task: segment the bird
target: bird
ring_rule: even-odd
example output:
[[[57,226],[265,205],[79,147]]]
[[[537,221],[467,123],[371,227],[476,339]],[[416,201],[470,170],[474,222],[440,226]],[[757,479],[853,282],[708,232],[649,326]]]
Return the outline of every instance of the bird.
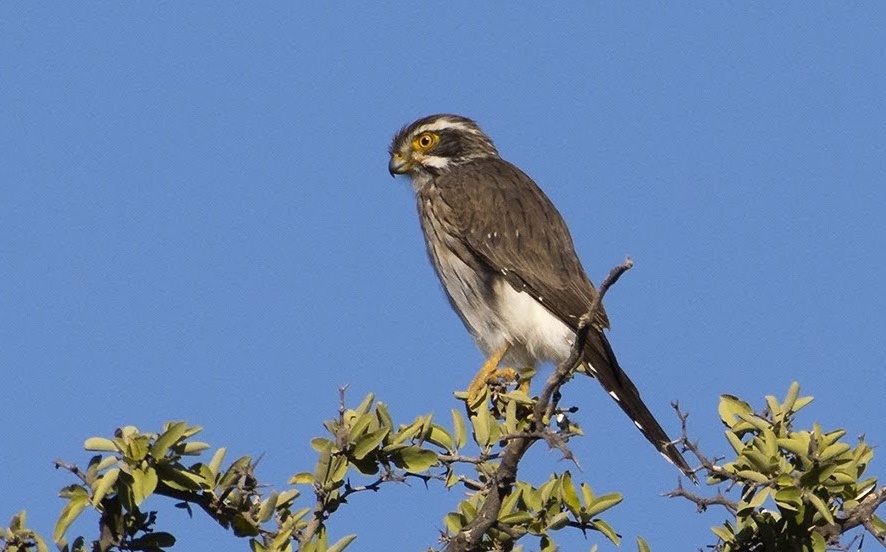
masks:
[[[470,118],[452,114],[433,114],[419,119],[399,129],[390,146],[388,171],[392,176],[405,175],[410,178],[429,257],[449,301],[487,359],[477,378],[492,377],[500,363],[530,370],[545,362],[560,363],[570,356],[581,316],[589,311],[598,294],[580,262],[565,221],[550,199],[526,173],[501,157],[491,138]],[[668,460],[694,481],[694,472],[640,397],[639,391],[620,366],[604,332],[611,325],[601,304],[591,323],[581,357],[584,372],[595,378],[651,444]]]

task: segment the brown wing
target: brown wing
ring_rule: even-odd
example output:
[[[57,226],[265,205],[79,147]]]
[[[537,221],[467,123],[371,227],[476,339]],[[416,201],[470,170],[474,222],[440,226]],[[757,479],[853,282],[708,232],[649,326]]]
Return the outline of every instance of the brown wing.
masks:
[[[503,275],[515,289],[525,291],[538,299],[554,314],[574,329],[580,316],[587,312],[597,292],[589,280],[576,255],[568,228],[556,208],[530,177],[511,164],[500,159],[488,159],[469,164],[436,178],[435,183],[442,200],[459,208],[453,210],[453,221],[465,246],[491,269]],[[602,327],[610,326],[602,308],[595,321]]]
[[[516,167],[500,159],[487,159],[465,165],[435,179],[436,192],[450,208],[451,221],[462,246],[465,263],[481,262],[490,270],[504,275],[514,288],[528,292],[571,328],[576,329],[579,318],[589,310],[597,292],[589,280],[576,255],[570,233],[560,214],[534,181]],[[636,387],[620,367],[603,331],[610,324],[601,306],[595,319],[596,331],[589,332],[584,356],[593,375],[653,445],[695,482],[695,475],[642,400]]]

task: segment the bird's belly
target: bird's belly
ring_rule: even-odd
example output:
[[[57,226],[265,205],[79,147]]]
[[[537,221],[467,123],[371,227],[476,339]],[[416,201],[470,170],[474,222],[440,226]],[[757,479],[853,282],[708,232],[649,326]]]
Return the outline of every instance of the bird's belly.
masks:
[[[511,347],[502,364],[520,368],[529,368],[546,361],[560,362],[569,356],[575,335],[573,331],[530,295],[525,292],[515,290],[502,276],[495,274],[479,274],[455,256],[443,254],[438,256],[440,277],[453,306],[474,338],[479,348],[488,356],[508,343]]]
[[[518,359],[522,356],[525,364],[530,359],[532,365],[545,361],[560,362],[568,357],[576,335],[570,328],[554,315],[535,298],[524,291],[518,291],[502,278],[496,284],[496,309],[500,327],[508,342],[516,348],[514,352]]]

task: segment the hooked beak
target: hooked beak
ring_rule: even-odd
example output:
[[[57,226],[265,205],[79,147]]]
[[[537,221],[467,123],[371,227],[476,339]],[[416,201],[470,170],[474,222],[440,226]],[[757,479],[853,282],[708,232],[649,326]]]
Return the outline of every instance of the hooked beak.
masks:
[[[411,168],[411,164],[408,159],[404,157],[401,153],[392,153],[389,163],[388,170],[392,177],[393,177],[399,174],[406,174]]]

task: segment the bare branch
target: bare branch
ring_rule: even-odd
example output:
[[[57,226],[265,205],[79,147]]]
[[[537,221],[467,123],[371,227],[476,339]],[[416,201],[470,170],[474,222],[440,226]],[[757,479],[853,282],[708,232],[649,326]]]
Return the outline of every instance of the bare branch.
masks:
[[[702,512],[712,505],[716,505],[723,506],[731,512],[735,513],[738,507],[737,503],[727,498],[719,491],[715,497],[703,497],[686,490],[681,484],[677,488],[662,495],[669,498],[682,497],[696,504],[697,512]]]
[[[53,463],[56,469],[64,469],[68,471],[74,475],[84,483],[88,485],[89,484],[84,473],[77,466],[73,464],[69,464],[65,462],[60,459],[56,459]]]
[[[858,526],[862,526],[880,543],[886,545],[886,534],[879,532],[872,522],[872,518],[875,512],[886,500],[886,486],[882,486],[875,491],[870,493],[855,507],[846,511],[846,516],[836,520],[834,524],[816,528],[815,531],[819,533],[830,542],[839,540],[840,535]]]
[[[766,484],[749,482],[724,469],[716,463],[718,459],[706,457],[701,451],[697,442],[691,441],[688,435],[687,422],[689,414],[682,412],[677,401],[670,404],[675,410],[681,422],[681,435],[677,442],[681,445],[684,450],[692,453],[700,463],[700,467],[694,471],[706,470],[708,474],[717,476],[730,481],[744,485],[761,486]]]

